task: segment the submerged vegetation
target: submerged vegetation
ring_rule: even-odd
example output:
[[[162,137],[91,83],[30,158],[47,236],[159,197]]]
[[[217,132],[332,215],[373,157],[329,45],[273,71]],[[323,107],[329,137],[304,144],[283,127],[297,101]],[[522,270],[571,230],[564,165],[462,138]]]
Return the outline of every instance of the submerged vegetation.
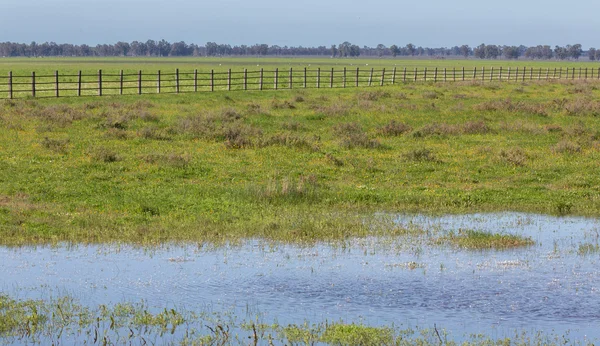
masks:
[[[595,81],[527,82],[490,84],[476,83],[399,84],[374,90],[350,89],[294,90],[271,92],[218,93],[4,101],[0,103],[0,244],[11,245],[76,242],[86,243],[117,242],[152,244],[167,242],[234,242],[249,237],[288,242],[332,241],[388,233],[396,227],[393,220],[374,219],[373,214],[404,212],[447,213],[508,210],[554,214],[600,215],[600,179],[596,173],[600,150],[599,86]],[[511,239],[490,239],[493,248]],[[462,247],[468,237],[456,236]]]
[[[475,250],[478,249],[501,249],[521,247],[529,246],[535,244],[530,238],[509,234],[497,234],[475,230],[459,230],[457,235],[453,233],[437,241],[442,241],[446,240],[453,244],[462,248]]]

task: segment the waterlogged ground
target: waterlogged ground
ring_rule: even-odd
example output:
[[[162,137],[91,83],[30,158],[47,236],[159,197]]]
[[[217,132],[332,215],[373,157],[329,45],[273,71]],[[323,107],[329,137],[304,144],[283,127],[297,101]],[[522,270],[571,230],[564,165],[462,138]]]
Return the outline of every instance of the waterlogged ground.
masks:
[[[149,250],[124,246],[86,246],[47,248],[0,248],[0,292],[16,299],[51,299],[70,295],[85,306],[112,305],[124,302],[145,302],[150,310],[161,311],[165,308],[207,313],[222,319],[236,318],[280,325],[340,321],[376,326],[394,326],[404,328],[445,328],[450,339],[457,341],[466,340],[471,333],[482,333],[494,339],[507,337],[519,332],[565,335],[571,343],[600,339],[600,219],[505,213],[434,217],[407,215],[398,216],[397,221],[408,229],[420,230],[403,237],[352,240],[343,244],[303,247],[267,244],[252,240],[240,246],[212,248],[200,246],[175,246]],[[468,250],[435,241],[449,232],[459,233],[466,229],[520,235],[532,238],[534,246],[505,250]]]

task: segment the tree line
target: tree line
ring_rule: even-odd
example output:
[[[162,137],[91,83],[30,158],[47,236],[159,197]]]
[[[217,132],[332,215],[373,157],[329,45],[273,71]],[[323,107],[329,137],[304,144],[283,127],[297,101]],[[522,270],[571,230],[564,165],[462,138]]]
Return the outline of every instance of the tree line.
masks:
[[[49,57],[53,56],[102,57],[136,56],[141,57],[192,56],[327,56],[340,58],[364,56],[371,57],[391,57],[404,56],[441,58],[453,56],[472,57],[482,59],[518,59],[522,57],[529,59],[558,60],[578,59],[585,54],[591,60],[600,60],[600,49],[590,48],[584,52],[581,44],[552,47],[548,45],[541,45],[530,47],[522,46],[490,45],[482,44],[473,48],[467,45],[435,48],[416,46],[410,42],[404,46],[392,45],[388,47],[382,44],[372,47],[365,46],[361,47],[346,41],[337,45],[312,47],[270,45],[266,44],[240,45],[219,44],[215,42],[208,42],[204,45],[190,44],[183,41],[177,42],[169,42],[163,39],[159,41],[149,40],[145,41],[119,42],[112,44],[99,44],[95,46],[49,42],[39,43],[34,42],[28,43],[0,42],[0,57]]]

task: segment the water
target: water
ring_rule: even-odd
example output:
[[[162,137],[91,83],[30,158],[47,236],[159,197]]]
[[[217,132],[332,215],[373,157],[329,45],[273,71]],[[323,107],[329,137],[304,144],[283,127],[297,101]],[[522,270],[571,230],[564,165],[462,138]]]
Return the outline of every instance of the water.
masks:
[[[599,244],[600,220],[594,219],[506,213],[435,217],[406,215],[397,216],[397,222],[410,227],[420,226],[434,234],[465,228],[529,236],[537,243],[532,247],[500,251],[468,251],[446,246],[435,246],[420,238],[358,239],[343,247],[323,245],[308,248],[288,245],[268,245],[252,240],[240,246],[210,249],[193,246],[168,246],[151,250],[122,246],[85,246],[50,248],[0,248],[0,291],[13,297],[44,299],[69,295],[88,305],[146,301],[149,306],[158,309],[173,307],[191,310],[231,312],[238,316],[283,324],[342,320],[346,322],[428,328],[435,324],[448,330],[453,338],[459,340],[471,333],[483,333],[492,337],[510,336],[516,331],[544,331],[558,334],[569,333],[570,337],[579,340],[600,338],[600,253],[579,254],[581,244]]]

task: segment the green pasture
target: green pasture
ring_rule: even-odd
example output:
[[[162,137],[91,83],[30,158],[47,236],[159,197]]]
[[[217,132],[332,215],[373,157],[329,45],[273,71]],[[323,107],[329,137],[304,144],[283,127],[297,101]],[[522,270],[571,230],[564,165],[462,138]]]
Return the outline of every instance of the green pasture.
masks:
[[[398,83],[394,86],[327,89],[231,92],[12,100],[0,101],[0,243],[9,245],[66,242],[125,242],[147,244],[170,242],[211,242],[234,241],[251,237],[292,242],[335,241],[374,234],[389,235],[400,231],[386,215],[403,212],[452,213],[487,211],[515,211],[600,216],[600,120],[599,83],[589,81],[517,82]],[[192,67],[245,66],[253,59],[183,59],[0,59],[0,71],[105,68],[155,69]],[[313,63],[401,63],[407,60],[356,60],[314,59]],[[300,63],[297,59],[255,59],[266,66]],[[422,62],[443,65],[451,61]],[[467,61],[490,65],[490,61]]]

